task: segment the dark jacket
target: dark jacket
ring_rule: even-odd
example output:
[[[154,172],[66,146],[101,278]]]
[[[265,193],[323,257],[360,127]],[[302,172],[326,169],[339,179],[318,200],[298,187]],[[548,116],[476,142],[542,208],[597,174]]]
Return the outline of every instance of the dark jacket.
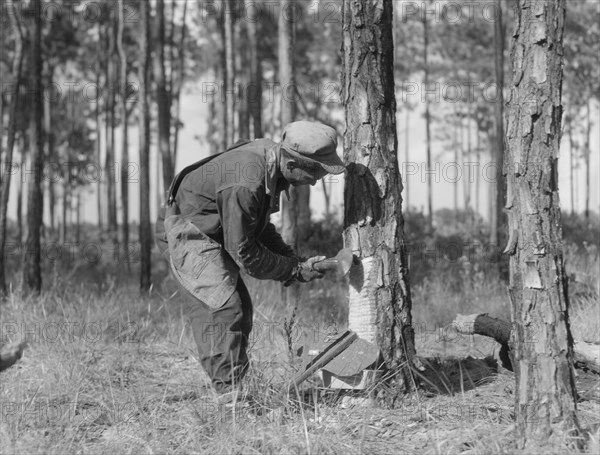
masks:
[[[219,306],[225,294],[229,294],[236,285],[238,268],[258,279],[290,280],[298,261],[291,247],[284,242],[269,219],[270,214],[278,211],[280,191],[287,189],[288,183],[279,175],[277,145],[268,139],[259,139],[216,156],[183,177],[174,198],[178,213],[173,213],[164,220],[164,233],[161,233],[160,218],[157,224],[157,243],[168,239],[170,262],[177,277],[188,290],[202,300],[214,300],[208,306]],[[196,292],[190,291],[191,286]]]

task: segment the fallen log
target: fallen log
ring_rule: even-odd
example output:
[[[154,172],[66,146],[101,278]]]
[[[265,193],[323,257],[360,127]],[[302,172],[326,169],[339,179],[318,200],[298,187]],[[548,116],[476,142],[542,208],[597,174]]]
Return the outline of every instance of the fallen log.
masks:
[[[455,327],[458,332],[464,334],[475,334],[490,337],[497,341],[502,346],[499,354],[503,367],[513,372],[512,363],[512,352],[510,347],[511,323],[485,314],[474,314],[464,315],[458,314],[456,318],[451,325]],[[574,341],[575,368],[586,369],[594,372],[600,375],[600,345],[581,341]]]
[[[11,366],[19,360],[22,356],[23,351],[26,346],[25,341],[20,343],[13,343],[0,347],[0,371],[3,371]]]

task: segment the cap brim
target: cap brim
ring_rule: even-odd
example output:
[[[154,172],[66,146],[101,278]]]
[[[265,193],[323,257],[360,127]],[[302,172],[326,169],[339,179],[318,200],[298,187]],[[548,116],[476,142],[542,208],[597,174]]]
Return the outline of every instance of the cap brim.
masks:
[[[291,155],[307,161],[313,162],[319,165],[329,174],[335,174],[335,175],[343,173],[345,170],[345,166],[340,158],[335,153],[328,161],[317,160],[308,156],[300,154],[298,152],[289,149],[282,145],[282,147],[285,151]]]
[[[339,174],[343,173],[345,170],[345,166],[342,164],[328,164],[320,162],[319,163],[321,166],[327,173],[336,175]]]

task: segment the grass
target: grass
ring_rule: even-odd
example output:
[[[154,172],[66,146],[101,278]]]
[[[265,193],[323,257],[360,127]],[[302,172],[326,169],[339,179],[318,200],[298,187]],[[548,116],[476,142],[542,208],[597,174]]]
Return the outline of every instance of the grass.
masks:
[[[157,262],[156,284],[149,296],[140,297],[135,280],[129,278],[123,263],[114,268],[81,264],[66,270],[47,271],[48,287],[40,297],[24,297],[15,292],[1,306],[2,341],[28,338],[30,344],[21,362],[1,375],[0,454],[118,453],[283,454],[423,453],[428,454],[479,453],[493,454],[514,453],[514,376],[502,370],[499,374],[480,374],[465,361],[442,360],[437,366],[437,377],[415,379],[439,385],[404,399],[392,410],[322,391],[300,401],[279,393],[292,373],[288,360],[284,320],[290,321],[292,309],[281,302],[281,290],[277,284],[247,280],[255,303],[255,328],[250,353],[253,363],[245,384],[266,408],[262,416],[224,415],[213,403],[208,380],[200,368],[193,339],[183,316],[183,304],[174,284]],[[460,292],[449,290],[443,278],[433,278],[413,286],[416,338],[419,355],[449,359],[493,355],[497,345],[480,337],[455,338],[443,331],[457,313],[486,312],[506,318],[508,311],[503,285],[474,274]],[[344,284],[324,281],[302,288],[293,338],[294,348],[342,328],[346,317]],[[598,342],[598,295],[581,293],[573,298],[571,320],[575,337]],[[599,404],[585,400],[577,405],[582,425],[594,430],[585,450],[598,454]],[[539,453],[573,453],[567,439],[563,444],[539,448]]]

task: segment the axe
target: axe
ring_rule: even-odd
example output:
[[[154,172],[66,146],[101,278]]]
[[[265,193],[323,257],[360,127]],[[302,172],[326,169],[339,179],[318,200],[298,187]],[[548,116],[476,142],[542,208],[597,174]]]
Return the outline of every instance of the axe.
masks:
[[[313,264],[313,269],[322,273],[333,272],[337,279],[344,277],[349,271],[352,265],[354,256],[351,249],[345,248],[340,250],[336,256],[331,258],[328,258]]]

